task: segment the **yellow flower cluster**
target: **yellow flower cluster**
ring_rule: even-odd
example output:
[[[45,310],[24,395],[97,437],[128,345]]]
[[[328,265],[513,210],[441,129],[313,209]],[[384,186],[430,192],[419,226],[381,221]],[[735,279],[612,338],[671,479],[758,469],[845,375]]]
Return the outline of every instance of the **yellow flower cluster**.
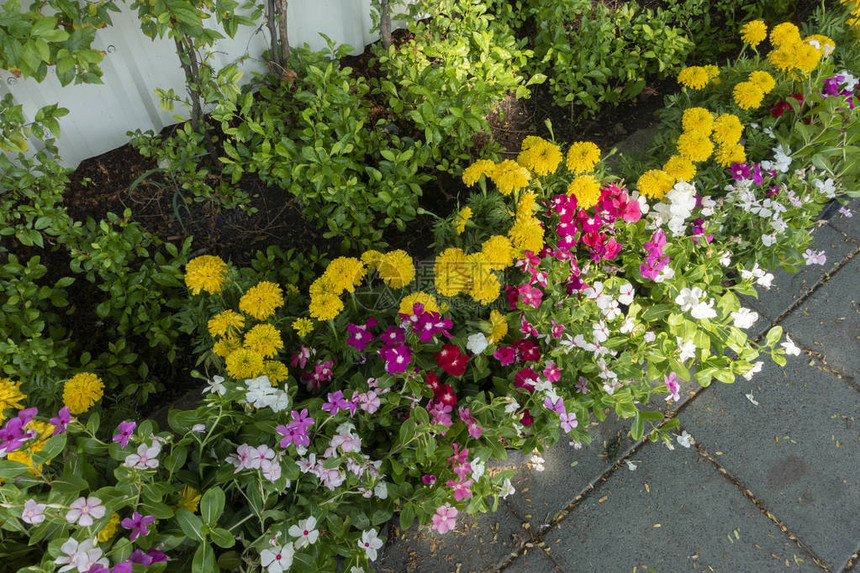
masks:
[[[96,375],[92,373],[80,373],[71,378],[65,383],[63,391],[63,402],[65,406],[69,408],[70,413],[74,415],[78,415],[83,413],[90,409],[95,403],[101,399],[103,395],[104,387],[102,380]]]
[[[704,135],[709,136],[713,130],[714,122],[714,118],[710,111],[701,107],[693,107],[685,110],[682,117],[682,126],[684,131],[689,132],[696,132]]]
[[[208,321],[208,329],[212,337],[222,337],[233,332],[240,332],[244,327],[244,317],[240,314],[232,310],[226,310],[218,314]]]
[[[538,208],[537,201],[537,195],[533,190],[528,190],[522,193],[517,202],[516,213],[516,217],[524,217],[533,215]]]
[[[20,402],[28,397],[20,391],[21,382],[13,382],[9,379],[5,378],[0,378],[0,425],[4,422],[6,418],[4,411],[10,409],[22,409],[23,405]]]
[[[241,311],[259,320],[265,320],[274,314],[275,310],[284,304],[283,294],[280,286],[274,283],[267,281],[262,281],[251,288],[240,298],[239,307]]]
[[[471,208],[467,206],[460,210],[453,221],[452,225],[457,235],[462,234],[465,230],[466,224],[471,218],[473,214]]]
[[[716,161],[723,167],[727,167],[734,163],[742,163],[746,161],[745,150],[743,146],[739,143],[743,130],[743,126],[738,117],[732,114],[722,114],[715,121],[713,137],[715,141],[718,145],[715,154]],[[765,83],[767,79],[762,76],[753,76],[758,72],[754,72],[750,76],[752,82],[753,77],[760,82]]]
[[[440,308],[435,298],[430,294],[421,291],[407,295],[401,300],[398,313],[412,315],[414,314],[414,304],[419,303],[423,305],[425,311],[434,312],[440,312]]]
[[[592,172],[599,161],[601,152],[598,146],[592,142],[574,142],[567,151],[566,165],[569,172],[575,174],[587,173]]]
[[[483,176],[489,177],[495,167],[495,163],[493,161],[485,159],[480,159],[475,162],[464,170],[462,177],[463,183],[470,187],[472,186]]]
[[[504,338],[508,331],[508,324],[505,316],[497,310],[493,309],[490,314],[488,327],[489,335],[487,339],[490,344],[497,344]]]
[[[217,340],[213,346],[213,353],[222,358],[225,358],[235,351],[242,347],[242,339],[237,335],[231,333]]]
[[[303,338],[313,331],[314,327],[314,323],[309,319],[305,317],[295,319],[292,324],[292,328],[296,331],[300,338]]]
[[[713,144],[710,140],[708,135],[696,132],[684,132],[679,137],[677,143],[677,149],[680,154],[694,162],[702,162],[707,160],[713,152]]]
[[[402,288],[413,281],[415,274],[415,269],[412,258],[404,250],[396,250],[383,254],[376,251],[367,251],[362,256],[362,260],[368,267],[376,270],[379,275],[390,288]]]
[[[710,65],[708,66],[691,66],[684,69],[679,72],[677,80],[680,84],[686,87],[697,90],[703,89],[708,83],[719,75],[719,70],[716,66]]]
[[[339,291],[338,296],[342,291],[354,292],[356,286],[358,286],[364,279],[366,272],[364,265],[360,260],[352,257],[338,257],[329,263],[322,276],[326,278],[330,283],[335,291]]]
[[[697,168],[689,158],[679,155],[672,155],[663,166],[661,170],[673,178],[675,182],[679,181],[690,182],[696,176]]]
[[[482,252],[487,262],[493,270],[502,270],[512,265],[514,261],[514,250],[512,242],[508,237],[500,235],[493,235],[482,244]]]
[[[671,190],[675,183],[675,177],[665,171],[653,169],[644,173],[637,181],[637,187],[640,193],[645,196],[651,198],[660,199]]]
[[[526,250],[537,254],[543,249],[544,243],[544,228],[536,218],[532,216],[518,216],[514,224],[509,231],[508,236],[511,240],[514,248],[514,253],[516,258],[520,258]]]
[[[116,533],[120,524],[120,518],[118,513],[113,512],[105,526],[101,528],[97,534],[97,539],[99,543],[103,543],[109,541]]]
[[[760,106],[765,95],[766,95],[775,88],[775,79],[766,71],[757,70],[750,73],[747,81],[741,82],[734,87],[733,94],[734,100],[741,109],[754,109]]]
[[[265,358],[273,358],[277,355],[277,351],[283,348],[283,342],[281,338],[280,333],[274,326],[268,323],[261,323],[253,327],[245,334],[243,346],[259,354]]]
[[[756,20],[746,23],[741,29],[742,39],[745,44],[755,47],[767,38],[767,26],[762,20]]]
[[[467,293],[475,300],[487,305],[499,296],[501,285],[490,264],[483,252],[478,252],[467,255],[459,248],[448,248],[436,258],[434,269],[436,290],[443,296],[454,296],[461,293]]]
[[[537,175],[542,176],[555,173],[562,159],[560,148],[556,145],[540,137],[534,136],[527,136],[522,143],[521,151],[517,158],[517,163],[533,172]]]
[[[265,360],[263,366],[262,375],[265,375],[273,386],[287,379],[289,374],[288,368],[282,362],[271,360]]]
[[[794,78],[807,75],[817,67],[822,58],[829,56],[835,48],[834,41],[826,36],[818,34],[802,39],[797,25],[787,22],[775,26],[770,33],[770,40],[774,47],[768,55],[768,61],[778,70],[784,73],[788,73]]]
[[[180,500],[176,508],[183,508],[192,513],[197,511],[201,496],[197,490],[187,485],[179,492]]]
[[[594,175],[589,174],[587,175],[581,175],[573,179],[567,188],[567,195],[576,197],[578,207],[585,209],[592,207],[598,203],[601,195],[601,188],[600,183]]]
[[[337,288],[325,274],[316,279],[309,289],[310,298],[309,311],[311,317],[319,321],[323,321],[333,319],[343,310],[344,306],[343,302],[340,297],[344,289],[342,288]]]
[[[240,348],[230,353],[226,358],[225,362],[228,375],[237,380],[242,379],[254,378],[260,375],[264,367],[263,358],[259,353],[247,348]]]
[[[528,169],[513,160],[505,160],[495,165],[489,175],[501,194],[507,195],[526,187],[531,179],[531,175]]]
[[[692,163],[706,161],[713,153],[716,161],[722,166],[726,167],[746,160],[744,148],[739,142],[744,127],[737,116],[730,114],[723,114],[716,118],[705,108],[690,108],[684,111],[682,122],[684,130],[677,142],[678,155],[671,157],[660,172],[652,171],[642,176],[639,181],[640,192],[649,196],[661,197],[667,190],[667,180],[662,174],[666,174],[675,181],[683,180],[688,182],[696,175],[696,166]],[[765,92],[773,89],[775,82],[767,72],[755,71],[750,74],[748,81],[741,83],[734,87],[735,98],[742,107],[748,104],[758,107]],[[751,91],[747,94],[747,86],[752,86]],[[713,143],[719,144],[715,152]]]
[[[219,293],[222,288],[227,267],[225,262],[219,256],[203,255],[193,259],[186,265],[185,282],[186,286],[190,289],[193,295],[198,295],[202,289],[211,294]]]

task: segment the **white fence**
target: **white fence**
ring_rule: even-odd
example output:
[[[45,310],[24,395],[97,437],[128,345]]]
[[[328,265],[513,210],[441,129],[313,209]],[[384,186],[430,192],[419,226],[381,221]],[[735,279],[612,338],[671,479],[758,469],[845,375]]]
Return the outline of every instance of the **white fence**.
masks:
[[[93,48],[106,51],[102,65],[104,85],[85,84],[61,86],[51,70],[41,83],[28,79],[17,79],[4,70],[0,74],[0,95],[11,93],[28,118],[33,118],[39,108],[56,102],[71,112],[60,120],[61,136],[57,142],[64,165],[75,168],[81,161],[123,145],[128,141],[126,131],[138,129],[158,131],[176,121],[173,115],[187,112],[179,106],[172,113],[161,111],[154,88],[174,89],[177,94],[185,94],[184,77],[172,39],[151,40],[141,33],[135,13],[123,3],[121,12],[112,14],[114,25],[98,31]],[[318,34],[323,33],[339,44],[348,44],[354,47],[353,53],[361,53],[365,45],[377,39],[372,33],[370,0],[290,0],[288,7],[288,30],[291,45],[309,44],[314,49],[324,49],[327,42]],[[249,55],[239,66],[244,73],[243,81],[249,81],[252,72],[265,70],[261,55],[269,46],[268,31],[261,19],[259,28],[241,27],[235,38],[223,40],[217,44],[215,66],[221,67]],[[38,142],[31,141],[31,148]]]

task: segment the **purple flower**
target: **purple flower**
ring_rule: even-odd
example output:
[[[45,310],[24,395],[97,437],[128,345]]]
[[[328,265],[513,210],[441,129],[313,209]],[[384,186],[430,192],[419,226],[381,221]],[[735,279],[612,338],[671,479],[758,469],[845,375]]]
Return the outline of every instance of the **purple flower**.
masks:
[[[588,392],[587,384],[588,382],[585,378],[580,376],[579,378],[579,382],[577,385],[577,389],[583,394],[587,394]]]
[[[155,522],[155,516],[143,516],[134,510],[132,517],[123,519],[121,522],[122,527],[131,531],[129,538],[132,541],[139,537],[145,537],[149,533],[147,526]]]
[[[68,423],[71,421],[70,411],[68,407],[64,407],[59,410],[58,416],[50,419],[50,424],[56,426],[51,436],[55,436],[66,432]]]
[[[416,314],[417,318],[413,323],[413,332],[419,335],[420,341],[426,343],[434,339],[437,334],[442,334],[449,338],[452,336],[448,330],[452,328],[453,324],[450,318],[442,318],[438,312],[427,311],[417,314],[417,307],[420,303],[416,303]]]
[[[404,343],[406,334],[400,327],[391,326],[380,336],[381,341],[386,345]]]
[[[37,432],[31,429],[25,431],[24,427],[34,418],[38,411],[36,407],[20,410],[16,417],[9,420],[6,424],[4,428],[0,429],[0,454],[7,454],[21,447],[27,441],[36,436]]]
[[[137,426],[135,421],[124,422],[119,423],[118,430],[120,432],[113,436],[112,442],[120,442],[121,448],[126,447],[130,438],[133,434]]]
[[[388,373],[401,373],[405,372],[408,366],[412,362],[411,353],[411,349],[407,344],[402,343],[398,344],[387,344],[380,350],[380,354],[385,363],[385,368]]]
[[[341,410],[347,410],[349,409],[354,411],[354,408],[349,401],[344,400],[343,392],[339,390],[334,393],[328,393],[328,401],[322,405],[321,409],[327,412],[332,416],[336,415]]]
[[[140,564],[148,567],[155,563],[168,561],[167,555],[156,549],[151,549],[146,552],[140,549],[136,549],[130,556],[128,561],[133,564],[134,563]]]
[[[557,398],[554,402],[550,397],[546,397],[543,404],[547,409],[557,413],[560,415],[566,412],[564,404],[562,398]]]
[[[569,433],[572,429],[578,427],[578,422],[575,413],[569,413],[565,412],[565,413],[560,414],[560,420],[561,426],[564,431]]]
[[[369,329],[376,326],[377,322],[375,318],[371,317],[364,325],[352,324],[348,324],[347,329],[348,333],[352,335],[347,339],[347,343],[355,348],[359,352],[363,352],[368,343],[373,340],[374,337]]]
[[[308,429],[314,424],[314,419],[309,417],[307,409],[303,409],[301,412],[293,411],[290,413],[293,420],[286,425],[280,425],[276,427],[276,432],[284,437],[280,442],[280,446],[284,448],[288,447],[291,442],[298,446],[308,446],[310,442],[308,434]]]

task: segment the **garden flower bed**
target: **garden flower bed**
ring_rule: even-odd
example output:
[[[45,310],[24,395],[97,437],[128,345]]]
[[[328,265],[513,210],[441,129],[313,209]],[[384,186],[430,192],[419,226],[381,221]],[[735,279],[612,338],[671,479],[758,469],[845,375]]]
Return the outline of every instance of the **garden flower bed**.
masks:
[[[147,260],[156,283],[172,288],[179,279],[188,291],[182,301],[159,301],[173,311],[169,324],[188,338],[173,349],[192,357],[205,384],[200,408],[169,411],[167,429],[150,420],[114,420],[100,404],[107,388],[98,368],[82,367],[52,400],[35,382],[0,379],[3,421],[0,431],[0,513],[4,544],[26,570],[68,571],[369,570],[383,546],[383,528],[394,516],[402,529],[415,526],[448,533],[462,514],[492,511],[512,491],[510,470],[487,470],[509,450],[536,452],[563,439],[575,444],[589,443],[588,425],[612,415],[629,421],[632,438],[671,442],[677,419],[646,406],[654,399],[676,402],[687,387],[753,377],[767,358],[781,364],[798,348],[775,326],[758,345],[745,332],[757,319],[739,297],[770,286],[772,268],[822,263],[826,254],[809,250],[809,229],[827,203],[856,193],[859,127],[854,110],[858,51],[843,12],[820,13],[814,30],[753,20],[739,30],[745,49],[731,64],[683,67],[676,76],[683,88],[660,113],[660,132],[645,156],[608,167],[606,150],[589,141],[557,142],[549,121],[547,137],[526,136],[515,159],[463,161],[469,153],[443,158],[428,150],[437,167],[457,171],[472,193],[434,227],[433,257],[424,258],[400,248],[375,247],[376,233],[364,234],[358,251],[334,258],[318,269],[263,253],[246,266],[171,246],[169,255],[187,261],[180,276],[163,258]],[[241,128],[254,123],[252,99],[235,93],[219,111],[227,136],[253,150],[271,135]],[[352,192],[368,194],[339,231],[361,225],[366,213],[409,204],[409,184],[385,198],[351,184]],[[373,139],[392,171],[367,181],[388,182],[416,148],[386,148],[401,139]],[[268,171],[236,150],[224,163],[296,186],[295,173]],[[338,78],[319,99],[347,97],[349,81],[330,64],[306,68]],[[114,222],[121,230],[110,238],[134,242],[133,227]],[[337,202],[321,209],[336,218],[347,203]],[[359,138],[363,122],[346,119],[352,137]],[[301,161],[326,163],[319,149]]]

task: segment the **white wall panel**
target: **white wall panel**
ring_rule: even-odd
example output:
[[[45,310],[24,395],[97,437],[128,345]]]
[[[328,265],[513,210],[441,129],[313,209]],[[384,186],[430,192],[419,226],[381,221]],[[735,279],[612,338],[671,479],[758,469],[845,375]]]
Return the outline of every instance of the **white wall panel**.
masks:
[[[104,85],[61,85],[51,70],[41,83],[28,79],[15,78],[6,71],[0,71],[0,95],[9,92],[22,107],[26,116],[32,119],[39,108],[56,102],[71,112],[60,120],[61,132],[58,145],[64,164],[74,168],[84,159],[101,154],[128,142],[127,132],[137,129],[158,131],[175,122],[174,115],[180,113],[187,117],[187,111],[179,105],[172,113],[162,111],[154,92],[156,88],[173,89],[178,94],[185,94],[184,76],[171,39],[149,40],[139,29],[136,14],[123,3],[121,12],[112,14],[114,25],[98,31],[93,48],[107,52],[102,63]],[[324,33],[339,44],[351,44],[354,54],[361,53],[365,45],[376,40],[376,34],[371,34],[370,0],[290,0],[288,7],[288,23],[291,46],[308,44],[314,49],[324,49],[327,43],[318,33]],[[244,83],[252,78],[252,73],[266,70],[261,54],[269,47],[268,31],[261,20],[257,28],[241,27],[235,38],[222,40],[216,47],[215,66],[220,67],[239,60]]]

